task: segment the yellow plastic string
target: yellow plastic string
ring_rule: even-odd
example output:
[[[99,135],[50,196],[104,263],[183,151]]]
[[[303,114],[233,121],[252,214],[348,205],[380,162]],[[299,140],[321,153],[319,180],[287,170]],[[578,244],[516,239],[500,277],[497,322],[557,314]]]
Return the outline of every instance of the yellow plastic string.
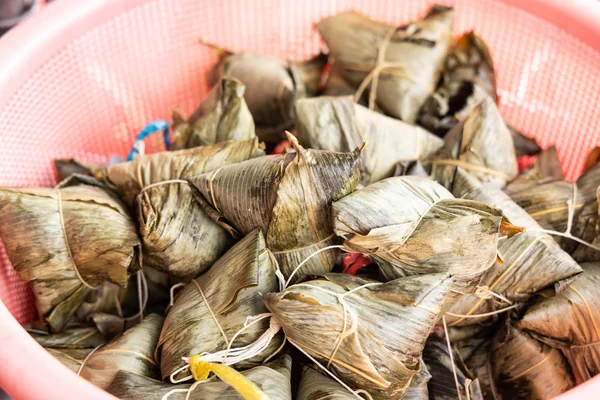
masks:
[[[203,353],[198,355],[203,361],[210,362],[217,362],[226,365],[233,365],[237,363],[254,357],[260,354],[267,349],[273,339],[282,328],[270,312],[254,316],[247,317],[243,327],[233,336],[226,349],[212,353]],[[247,329],[266,318],[270,318],[269,328],[253,343],[239,348],[232,348],[232,345],[237,337]],[[177,380],[173,377],[189,367],[189,363],[190,359],[183,357],[186,364],[174,371],[170,376],[171,382],[176,383],[187,381],[193,377],[189,376]],[[267,358],[264,362],[276,355],[283,347],[283,343],[278,349]]]
[[[86,282],[81,275],[76,264],[70,247],[63,214],[62,195],[59,187],[56,188],[59,216],[63,234],[66,248],[74,270],[78,278],[82,283],[86,287],[93,290],[95,287]]]
[[[220,364],[207,362],[202,360],[201,356],[196,355],[190,358],[189,363],[192,374],[197,381],[201,381],[206,380],[211,372],[235,390],[246,400],[271,400],[256,384],[236,370],[228,366]],[[193,390],[190,387],[190,392]]]

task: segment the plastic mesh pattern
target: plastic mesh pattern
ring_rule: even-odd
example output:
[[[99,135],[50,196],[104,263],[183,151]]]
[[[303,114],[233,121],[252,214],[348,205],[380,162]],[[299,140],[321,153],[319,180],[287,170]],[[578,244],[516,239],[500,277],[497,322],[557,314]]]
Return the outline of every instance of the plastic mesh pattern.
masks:
[[[55,184],[52,159],[73,156],[85,161],[104,162],[111,154],[126,155],[136,133],[151,119],[169,119],[172,108],[178,104],[189,114],[207,92],[206,72],[215,62],[214,54],[199,43],[200,38],[232,49],[263,53],[279,57],[299,59],[314,55],[323,46],[312,25],[322,18],[344,10],[355,9],[377,19],[396,24],[407,22],[424,14],[430,2],[423,0],[395,0],[369,1],[331,0],[292,2],[269,0],[252,3],[242,0],[227,0],[219,2],[188,0],[149,0],[147,3],[109,20],[72,41],[31,76],[0,114],[0,186],[46,186]],[[575,178],[581,170],[587,151],[600,143],[600,55],[553,25],[532,15],[492,0],[459,0],[447,3],[457,8],[456,35],[472,28],[483,36],[490,46],[496,67],[502,114],[526,134],[537,138],[543,146],[556,145],[569,178]],[[20,282],[8,261],[4,249],[0,249],[0,298],[19,321],[24,323],[34,318],[32,296],[26,286]],[[148,144],[150,151],[160,149],[160,139]]]

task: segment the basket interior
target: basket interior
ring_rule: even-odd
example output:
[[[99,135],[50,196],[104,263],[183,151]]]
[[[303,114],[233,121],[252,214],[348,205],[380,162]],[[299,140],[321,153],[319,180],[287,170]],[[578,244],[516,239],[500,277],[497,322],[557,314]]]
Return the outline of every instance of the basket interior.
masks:
[[[216,60],[212,52],[198,42],[203,39],[233,50],[262,53],[284,58],[300,59],[315,55],[323,46],[312,25],[319,20],[343,10],[354,9],[385,22],[400,24],[424,15],[431,1],[423,0],[390,0],[372,1],[330,0],[294,2],[267,0],[251,4],[242,0],[226,0],[219,3],[193,0],[157,0],[149,1],[94,28],[81,37],[75,38],[33,74],[0,112],[0,186],[49,186],[55,184],[52,159],[71,156],[87,162],[106,162],[111,154],[126,155],[137,132],[151,119],[169,119],[174,105],[190,113],[207,92],[206,72]],[[534,137],[545,147],[555,144],[568,177],[572,179],[580,174],[587,151],[600,144],[600,60],[600,54],[553,25],[535,16],[494,0],[459,0],[445,3],[453,5],[457,11],[455,34],[473,29],[488,42],[496,67],[502,115],[527,135]],[[26,323],[35,317],[32,295],[26,285],[21,283],[0,245],[0,298],[19,322]],[[148,151],[161,149],[160,138],[147,144]]]

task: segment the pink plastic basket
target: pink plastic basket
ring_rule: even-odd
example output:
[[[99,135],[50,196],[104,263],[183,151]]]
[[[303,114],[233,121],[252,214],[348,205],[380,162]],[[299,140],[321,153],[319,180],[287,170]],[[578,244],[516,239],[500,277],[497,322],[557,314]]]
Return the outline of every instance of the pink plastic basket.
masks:
[[[208,90],[205,73],[215,60],[210,51],[199,44],[200,38],[234,49],[298,59],[314,55],[322,45],[312,25],[322,18],[343,10],[354,9],[390,23],[400,24],[422,15],[431,1],[425,0],[311,0],[301,1],[263,0],[256,2],[241,0],[59,0],[0,39],[0,185],[21,186],[50,185],[55,183],[51,162],[54,158],[72,156],[88,161],[107,161],[110,154],[125,155],[135,135],[147,121],[160,118],[169,119],[172,106],[179,105],[190,113]],[[488,41],[496,64],[502,111],[506,118],[528,135],[536,137],[543,146],[556,145],[569,178],[576,178],[581,171],[586,152],[600,144],[600,4],[592,0],[458,0],[438,2],[452,4],[457,8],[456,34],[473,28]],[[55,360],[31,339],[20,326],[34,318],[31,292],[18,279],[1,247],[0,259],[0,385],[16,399],[108,399],[113,398],[78,377]],[[600,380],[592,380],[563,396],[570,398],[595,398],[600,390]],[[161,148],[157,141],[150,147]]]

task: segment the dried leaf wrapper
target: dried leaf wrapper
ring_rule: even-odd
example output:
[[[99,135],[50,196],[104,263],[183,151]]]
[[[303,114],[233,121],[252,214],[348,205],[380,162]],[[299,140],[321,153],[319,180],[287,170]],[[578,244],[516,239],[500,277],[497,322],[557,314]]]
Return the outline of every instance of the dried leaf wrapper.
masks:
[[[367,390],[375,399],[400,397],[406,392],[411,380],[420,370],[420,355],[430,330],[440,314],[445,298],[450,292],[452,284],[448,274],[430,274],[401,278],[384,284],[344,274],[326,274],[322,278],[291,286],[279,293],[270,293],[263,295],[265,303],[282,327],[288,340],[326,366],[351,387]]]
[[[174,142],[170,150],[177,150],[194,147],[212,145],[219,142],[249,140],[256,137],[253,118],[244,99],[245,86],[240,81],[233,79],[223,78],[210,92],[197,109],[186,122],[177,112],[173,112],[173,122]]]
[[[189,179],[198,200],[212,217],[234,235],[239,236],[249,233],[259,227],[265,234],[267,246],[273,253],[284,275],[288,277],[301,262],[318,250],[336,243],[331,221],[331,203],[353,191],[359,181],[360,149],[347,153],[341,153],[317,150],[305,150],[292,139],[297,153],[263,157],[234,165],[224,167],[214,172]],[[337,256],[337,251],[324,251],[309,260],[295,276],[327,272],[333,267]]]
[[[38,312],[53,333],[64,329],[69,319],[92,291],[106,280],[125,288],[129,275],[138,270],[140,245],[135,226],[123,204],[93,179],[75,177],[64,182],[55,189],[45,188],[19,189],[0,188],[0,233],[10,260],[22,280],[32,283]]]
[[[360,91],[364,91],[365,85],[371,83],[370,109],[374,107],[373,99],[385,113],[408,122],[416,122],[419,110],[425,101],[434,91],[452,42],[453,9],[441,6],[434,6],[424,18],[401,27],[395,27],[374,21],[363,15],[355,12],[346,12],[322,20],[316,26],[321,36],[327,45],[344,80]]]
[[[85,361],[80,370],[79,375],[99,387],[104,389],[110,384],[117,373],[121,370],[152,378],[159,378],[159,369],[153,355],[164,319],[155,313],[145,317],[141,323],[126,331],[120,336],[98,349]]]
[[[493,378],[500,394],[503,398],[518,399],[546,399],[553,398],[573,387],[575,383],[568,364],[560,351],[534,339],[527,333],[519,330],[507,323],[494,339],[491,351],[491,362]]]
[[[355,251],[374,256],[378,261],[383,277],[390,280],[406,275],[448,272],[454,276],[463,293],[472,291],[484,272],[493,264],[496,259],[500,229],[512,227],[500,210],[481,202],[456,198],[442,186],[429,179],[411,176],[389,178],[356,191],[333,204],[335,233],[345,240],[345,246]]]
[[[440,84],[434,95],[429,97],[421,110],[419,122],[429,130],[442,137],[461,120],[467,117],[473,107],[481,102],[487,94],[497,103],[496,83],[492,59],[486,42],[472,31],[462,35],[456,42],[446,60]]]
[[[319,97],[319,98],[299,100],[296,104],[296,123],[299,140],[305,147],[340,152],[348,152],[360,146],[364,142],[368,143],[361,153],[361,183],[365,185],[392,176],[397,162],[423,159],[437,151],[442,145],[443,141],[421,128],[377,113],[357,104],[349,97]]]
[[[319,85],[321,72],[325,65],[326,59],[322,54],[302,63],[295,63],[257,54],[244,53],[234,54],[230,52],[221,50],[221,58],[219,63],[211,73],[209,79],[213,85],[222,78],[230,78],[240,80],[246,87],[244,97],[256,125],[256,133],[260,139],[268,143],[276,143],[285,139],[285,131],[293,129],[293,106],[298,99],[314,94]]]
[[[178,293],[173,306],[169,311],[161,333],[157,351],[161,354],[160,360],[163,380],[183,365],[182,357],[190,357],[196,354],[211,353],[226,349],[235,334],[242,329],[247,318],[267,312],[260,294],[278,290],[278,283],[275,273],[276,267],[273,256],[266,247],[264,236],[259,230],[255,230],[235,245],[205,273],[194,281],[188,284]],[[248,345],[256,341],[269,325],[268,319],[251,326],[237,337],[231,347],[236,348]],[[263,353],[249,360],[235,365],[236,368],[247,368],[260,364],[278,348],[281,343],[281,338],[277,336]]]
[[[463,170],[457,169],[454,194],[463,198],[481,201],[499,208],[513,223],[526,228],[525,232],[520,233],[499,243],[498,250],[502,263],[497,263],[485,274],[480,284],[512,301],[523,302],[536,293],[550,296],[560,293],[582,273],[580,266],[566,253],[558,245],[551,236],[540,231],[541,227],[522,209],[518,206],[501,190],[481,185],[478,181]],[[465,295],[450,311],[457,314],[469,315],[485,313],[497,308],[507,307],[507,303],[497,304],[495,299],[479,298],[473,295]],[[471,324],[484,321],[489,318],[461,318],[447,317],[450,326],[458,324]]]
[[[531,333],[535,337],[551,346],[561,349],[569,362],[576,377],[581,381],[586,381],[600,372],[600,332],[597,321],[600,321],[600,296],[598,292],[600,281],[600,263],[586,263],[581,265],[584,270],[584,274],[562,293],[554,297],[546,299],[530,307],[516,326]]]
[[[509,181],[517,175],[518,171],[513,141],[504,121],[492,99],[489,96],[472,110],[471,114],[462,122],[454,127],[444,138],[444,145],[440,151],[428,160],[433,178],[452,191],[457,167],[460,167],[482,182],[490,186],[502,188]]]
[[[254,139],[238,142],[224,142],[209,146],[171,152],[162,152],[141,157],[131,162],[119,164],[95,171],[95,175],[117,190],[127,204],[137,209],[139,228],[144,250],[144,264],[177,277],[187,278],[196,276],[212,265],[233,243],[227,232],[210,219],[194,199],[188,184],[183,180],[189,177],[215,170],[223,166],[247,160],[265,154],[259,147],[258,140]]]
[[[208,399],[231,400],[243,400],[242,396],[235,391],[232,387],[216,378],[212,378],[207,381],[197,385],[189,395],[186,391],[190,389],[190,384],[173,385],[125,371],[119,371],[110,385],[106,390],[110,393],[122,400],[160,400],[173,389],[179,389],[183,391],[170,394],[168,399],[175,400],[204,400]],[[243,375],[255,383],[271,399],[292,400],[290,379],[292,360],[288,355],[271,362],[242,372]]]

